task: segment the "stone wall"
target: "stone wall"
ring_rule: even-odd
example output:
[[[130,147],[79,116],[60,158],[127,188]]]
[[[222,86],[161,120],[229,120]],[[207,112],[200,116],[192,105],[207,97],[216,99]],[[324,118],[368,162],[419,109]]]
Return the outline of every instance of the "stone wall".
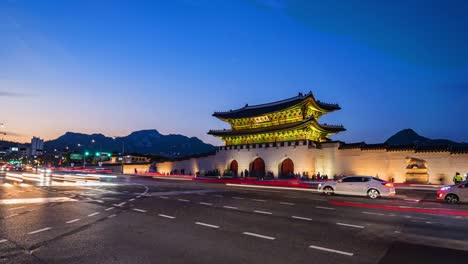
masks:
[[[278,177],[280,170],[280,166],[283,160],[290,158],[294,164],[294,169],[296,173],[308,172],[311,176],[315,170],[314,157],[313,159],[314,152],[310,151],[313,146],[309,146],[306,141],[299,141],[297,142],[291,142],[291,146],[286,142],[283,147],[278,144],[276,147],[273,143],[263,144],[245,145],[241,148],[222,147],[217,151],[215,155],[199,158],[194,158],[181,161],[157,163],[158,171],[164,173],[169,173],[175,169],[179,170],[184,169],[187,173],[191,171],[194,174],[199,171],[204,171],[217,169],[222,173],[228,168],[233,160],[238,161],[238,169],[239,173],[250,168],[250,164],[258,157],[262,158],[265,163],[265,168],[266,172],[272,171],[275,177]]]
[[[439,179],[444,178],[442,183],[447,184],[451,183],[455,172],[459,172],[463,174],[468,173],[468,154],[451,154],[447,151],[443,152],[428,152],[400,151],[372,150],[350,149],[338,149],[335,142],[321,149],[325,151],[323,157],[317,154],[316,165],[317,169],[323,171],[329,175],[362,175],[377,176],[382,179],[389,180],[393,178],[395,182],[405,182],[405,177],[407,164],[405,161],[406,156],[425,160],[428,166],[429,182],[435,184],[441,184]]]
[[[229,168],[230,163],[235,159],[238,163],[238,172],[249,170],[250,165],[258,156],[264,160],[266,172],[271,171],[276,178],[280,173],[280,165],[284,159],[289,158],[293,161],[295,174],[306,172],[311,176],[317,173],[331,177],[335,175],[363,175],[376,176],[387,181],[392,179],[396,182],[405,182],[405,177],[407,164],[404,158],[411,157],[425,160],[428,166],[429,182],[435,184],[441,184],[439,179],[443,178],[443,184],[452,183],[453,176],[457,171],[463,174],[468,173],[468,154],[451,154],[447,152],[423,152],[419,153],[414,151],[388,151],[384,149],[369,150],[353,149],[339,149],[340,143],[326,143],[317,148],[310,142],[304,141],[285,142],[281,145],[271,143],[239,146],[235,147],[220,147],[216,154],[210,156],[179,161],[158,163],[158,172],[169,173],[175,169],[179,171],[184,169],[186,173],[193,173],[217,169],[222,173]]]
[[[150,167],[150,164],[124,164],[123,169],[123,173],[126,174],[133,174],[135,169],[137,169],[137,171],[141,173],[144,172],[148,172]]]

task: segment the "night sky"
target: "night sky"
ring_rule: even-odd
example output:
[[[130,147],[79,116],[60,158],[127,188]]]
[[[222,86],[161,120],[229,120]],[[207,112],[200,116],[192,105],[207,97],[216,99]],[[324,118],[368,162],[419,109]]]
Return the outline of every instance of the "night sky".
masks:
[[[364,141],[371,143],[382,142],[401,129],[410,128],[427,137],[468,142],[468,1],[418,1],[342,1],[218,0],[122,1],[0,0],[0,122],[6,123],[5,130],[10,133],[4,139],[26,141],[34,135],[52,139],[68,131],[105,134],[109,136],[121,136],[140,129],[158,129],[162,134],[174,133],[198,137],[208,143],[221,144],[219,140],[205,133],[210,129],[228,128],[225,124],[210,115],[215,111],[221,111],[293,97],[302,92],[312,91],[317,99],[331,103],[339,103],[343,109],[322,118],[321,122],[344,125],[348,130],[332,137],[347,142]]]

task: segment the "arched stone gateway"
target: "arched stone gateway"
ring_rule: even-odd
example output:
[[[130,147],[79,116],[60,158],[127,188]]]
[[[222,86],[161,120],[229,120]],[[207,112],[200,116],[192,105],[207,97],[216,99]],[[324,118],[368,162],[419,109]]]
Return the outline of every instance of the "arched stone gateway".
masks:
[[[293,161],[290,158],[286,158],[288,159],[283,160],[280,166],[280,177],[286,178],[291,177],[294,175],[294,165]]]
[[[253,177],[261,178],[265,177],[266,172],[265,171],[265,163],[263,159],[259,157],[258,157],[251,163],[250,168],[251,168],[250,172],[250,176]]]
[[[232,160],[230,164],[229,169],[233,174],[235,176],[239,175],[238,174],[238,162],[236,160]]]

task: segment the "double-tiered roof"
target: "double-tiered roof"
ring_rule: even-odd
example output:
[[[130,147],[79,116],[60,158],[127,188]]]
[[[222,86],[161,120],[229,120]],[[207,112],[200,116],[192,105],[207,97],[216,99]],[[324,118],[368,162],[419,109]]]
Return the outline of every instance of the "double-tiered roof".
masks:
[[[326,113],[337,110],[341,109],[338,104],[332,104],[324,103],[318,100],[316,100],[311,92],[304,95],[301,93],[297,96],[287,99],[275,102],[269,103],[250,106],[248,104],[243,107],[236,110],[232,110],[225,112],[216,112],[212,115],[221,119],[225,119],[242,118],[255,116],[262,115],[274,112],[283,110],[297,105],[304,102],[306,100],[310,99],[310,103],[319,111]]]
[[[225,112],[216,112],[212,115],[226,122],[231,125],[231,129],[217,130],[211,130],[207,133],[221,138],[228,145],[234,145],[299,140],[311,140],[319,142],[327,141],[329,135],[345,130],[342,126],[322,124],[318,123],[318,119],[323,115],[333,111],[341,109],[337,104],[329,104],[321,102],[315,99],[311,92],[287,99],[271,103],[251,106],[247,105],[242,108]]]

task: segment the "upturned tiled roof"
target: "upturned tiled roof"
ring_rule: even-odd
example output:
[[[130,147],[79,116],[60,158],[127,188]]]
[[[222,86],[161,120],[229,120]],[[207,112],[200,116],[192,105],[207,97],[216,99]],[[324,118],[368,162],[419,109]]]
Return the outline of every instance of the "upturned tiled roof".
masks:
[[[244,135],[264,133],[276,131],[282,131],[291,129],[295,129],[311,125],[319,129],[327,131],[331,133],[344,131],[346,130],[343,126],[322,124],[317,123],[314,117],[310,117],[310,118],[299,122],[289,123],[275,126],[271,126],[259,128],[249,129],[235,130],[231,129],[217,130],[210,130],[207,134],[218,136],[240,135]]]
[[[299,93],[299,95],[288,99],[283,100],[270,103],[249,106],[248,104],[241,108],[224,112],[216,112],[212,115],[219,118],[241,118],[258,116],[288,108],[298,104],[307,99],[311,98],[318,104],[316,105],[326,111],[332,111],[341,109],[338,104],[332,104],[324,103],[320,101],[315,99],[311,92],[305,94]]]

